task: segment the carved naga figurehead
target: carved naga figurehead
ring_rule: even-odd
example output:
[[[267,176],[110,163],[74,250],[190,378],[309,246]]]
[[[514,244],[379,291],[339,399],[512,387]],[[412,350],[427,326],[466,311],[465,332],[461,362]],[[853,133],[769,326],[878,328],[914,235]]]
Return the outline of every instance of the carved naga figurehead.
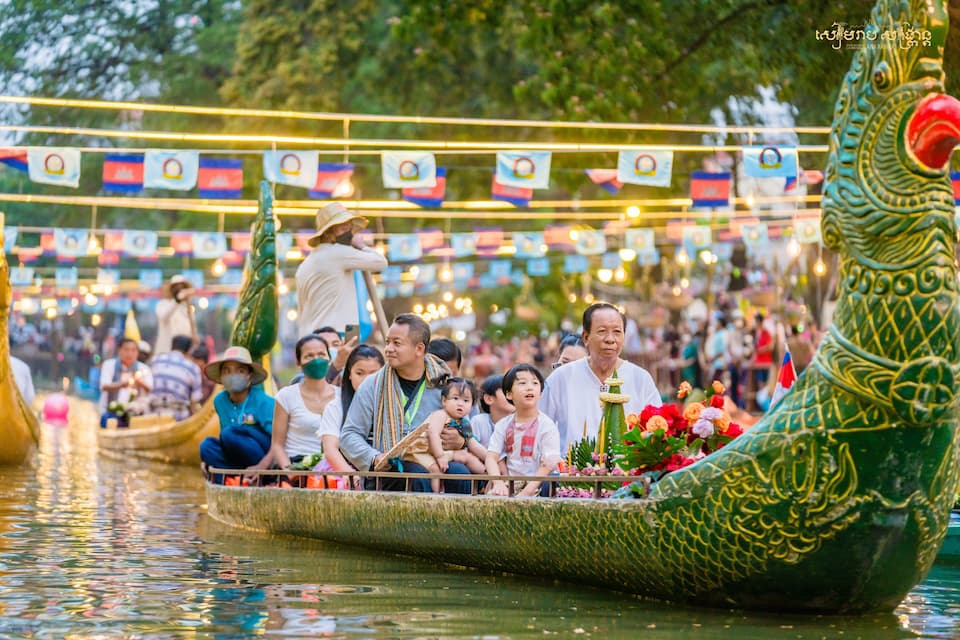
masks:
[[[951,151],[960,139],[960,101],[943,94],[942,53],[947,31],[946,1],[940,0],[890,0],[878,2],[865,29],[851,67],[841,87],[835,109],[823,197],[823,237],[828,247],[870,269],[915,269],[933,262],[952,265],[954,240],[953,195],[946,169]]]

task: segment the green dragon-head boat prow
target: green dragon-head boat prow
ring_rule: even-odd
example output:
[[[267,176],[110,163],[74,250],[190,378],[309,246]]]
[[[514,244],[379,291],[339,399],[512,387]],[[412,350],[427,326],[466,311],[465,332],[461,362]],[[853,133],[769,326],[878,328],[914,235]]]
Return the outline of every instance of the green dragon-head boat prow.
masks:
[[[779,405],[744,436],[698,464],[670,475],[653,488],[654,514],[650,554],[669,560],[659,567],[657,580],[667,592],[687,589],[712,602],[785,609],[849,611],[892,610],[930,568],[944,536],[960,475],[957,382],[960,354],[955,247],[954,199],[946,164],[960,134],[960,104],[943,91],[942,50],[947,30],[946,2],[880,0],[866,29],[882,35],[907,26],[921,35],[914,46],[879,36],[857,51],[838,97],[831,133],[823,201],[822,237],[839,256],[839,300],[833,321],[813,361]]]
[[[276,224],[273,209],[273,198],[268,181],[261,181],[258,212],[253,227],[249,260],[245,273],[243,286],[238,300],[238,308],[230,339],[231,344],[246,347],[256,361],[269,354],[276,341],[279,316],[279,307],[277,293],[277,262],[275,238]]]

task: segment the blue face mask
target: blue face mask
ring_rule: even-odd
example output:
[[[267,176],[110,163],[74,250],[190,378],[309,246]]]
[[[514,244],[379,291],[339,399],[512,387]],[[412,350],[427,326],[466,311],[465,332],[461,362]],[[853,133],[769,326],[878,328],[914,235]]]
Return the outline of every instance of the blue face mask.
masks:
[[[329,352],[329,361],[332,362],[336,359],[337,354],[338,350],[336,347],[329,347],[328,354]]]
[[[250,381],[250,377],[248,374],[240,373],[228,374],[222,376],[221,380],[224,387],[228,392],[237,393],[244,391],[248,388]]]

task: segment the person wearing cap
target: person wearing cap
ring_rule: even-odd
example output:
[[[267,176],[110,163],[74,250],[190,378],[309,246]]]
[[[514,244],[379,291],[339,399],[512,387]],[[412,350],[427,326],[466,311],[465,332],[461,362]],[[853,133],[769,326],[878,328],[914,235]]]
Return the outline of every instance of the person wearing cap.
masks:
[[[193,312],[191,300],[195,292],[193,288],[184,276],[179,274],[171,277],[163,286],[163,299],[159,300],[156,306],[158,332],[153,354],[157,355],[170,352],[172,348],[172,338],[177,335],[187,335],[192,336],[196,334],[193,317]]]
[[[206,376],[225,388],[214,397],[214,406],[220,422],[220,438],[208,437],[200,443],[200,454],[203,468],[247,469],[257,464],[270,450],[275,400],[264,391],[261,385],[268,375],[262,366],[254,361],[246,348],[232,345],[222,354],[221,358],[208,364],[204,370]]]
[[[307,241],[312,249],[295,273],[298,308],[298,320],[300,335],[307,335],[317,327],[329,326],[342,333],[347,324],[358,324],[358,306],[353,274],[354,270],[379,272],[387,267],[386,259],[364,243],[361,237],[355,234],[367,227],[367,219],[347,210],[341,203],[330,203],[319,210],[316,217],[316,233]]]

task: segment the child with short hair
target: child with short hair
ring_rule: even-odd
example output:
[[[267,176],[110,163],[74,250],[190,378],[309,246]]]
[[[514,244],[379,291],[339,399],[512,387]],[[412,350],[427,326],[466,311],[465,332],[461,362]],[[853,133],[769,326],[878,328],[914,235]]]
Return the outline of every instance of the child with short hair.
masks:
[[[478,394],[472,382],[458,377],[450,377],[441,387],[441,404],[443,408],[432,413],[427,420],[426,438],[421,438],[405,452],[404,459],[421,464],[431,473],[446,472],[450,461],[456,461],[465,464],[472,473],[482,474],[486,468],[484,464],[487,452],[474,435],[470,425],[469,415]],[[440,435],[445,427],[454,427],[465,440],[464,449],[444,450]],[[431,479],[431,487],[434,493],[440,492],[440,479]]]
[[[485,461],[487,473],[493,475],[528,476],[546,476],[556,469],[557,463],[561,461],[559,432],[556,423],[538,409],[545,379],[537,368],[529,364],[519,364],[510,369],[503,377],[502,388],[507,399],[516,409],[515,413],[498,421],[489,442]],[[541,489],[541,482],[524,482],[518,496],[533,496],[546,490],[546,485]],[[506,481],[498,480],[491,483],[489,491],[491,495],[505,496],[510,493]]]

